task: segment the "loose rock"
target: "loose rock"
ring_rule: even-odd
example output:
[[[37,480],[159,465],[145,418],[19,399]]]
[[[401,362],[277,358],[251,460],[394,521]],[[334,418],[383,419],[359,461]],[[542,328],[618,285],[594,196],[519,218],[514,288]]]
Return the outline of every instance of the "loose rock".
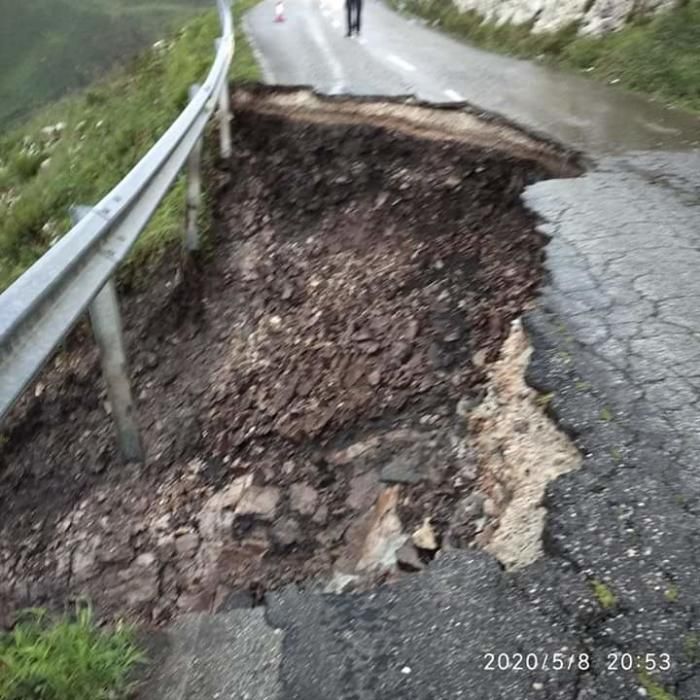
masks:
[[[397,456],[381,470],[381,480],[386,483],[393,483],[416,484],[423,480],[424,476],[420,471],[421,456],[417,455],[406,454]]]
[[[276,522],[272,529],[272,538],[276,543],[286,547],[301,541],[301,529],[298,522],[292,518],[282,518]]]
[[[306,483],[292,485],[290,491],[290,503],[292,510],[302,515],[310,515],[314,513],[316,509],[318,501],[318,493],[313,487]]]
[[[252,486],[244,494],[238,504],[235,511],[236,515],[253,515],[264,520],[271,520],[274,516],[277,504],[280,498],[280,490],[276,487],[258,487]]]
[[[417,571],[422,570],[424,566],[420,559],[418,552],[410,539],[407,539],[405,543],[397,551],[397,562],[400,568],[409,571]]]
[[[421,527],[414,532],[411,539],[414,545],[419,549],[430,551],[436,551],[439,547],[434,530],[430,522],[430,518],[426,518]]]
[[[200,539],[196,533],[186,533],[175,538],[174,544],[177,554],[182,557],[187,558],[193,557],[199,547]]]

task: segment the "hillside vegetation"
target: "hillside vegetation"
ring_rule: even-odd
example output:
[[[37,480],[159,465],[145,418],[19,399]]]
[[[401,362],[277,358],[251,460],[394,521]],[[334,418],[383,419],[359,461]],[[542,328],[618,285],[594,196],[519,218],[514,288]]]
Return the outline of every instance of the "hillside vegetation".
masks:
[[[555,33],[532,34],[530,25],[497,25],[485,22],[473,12],[460,12],[451,0],[391,0],[395,6],[431,20],[448,31],[487,49],[527,58],[536,58],[588,74],[599,80],[616,83],[674,105],[700,111],[700,0],[687,0],[681,8],[652,17],[638,17],[622,30],[600,38],[577,37],[577,25],[571,25]]]
[[[65,94],[67,90],[82,87],[116,63],[126,60],[176,26],[180,26],[198,10],[212,6],[210,0],[68,0],[32,0],[26,3],[15,0],[0,0],[0,128],[26,114],[29,110]]]
[[[216,11],[209,11],[192,20],[183,28],[133,60],[129,65],[82,92],[40,111],[25,125],[0,136],[0,289],[5,288],[70,227],[68,209],[73,204],[90,204],[99,200],[123,177],[165,130],[186,104],[189,86],[206,75],[214,56],[213,42],[220,30]],[[184,218],[184,184],[180,180],[159,209],[148,229],[138,241],[131,259],[140,261],[156,256],[181,235]],[[247,42],[239,29],[232,77],[257,78],[258,70]],[[244,0],[236,4],[236,15],[244,12],[256,0]]]

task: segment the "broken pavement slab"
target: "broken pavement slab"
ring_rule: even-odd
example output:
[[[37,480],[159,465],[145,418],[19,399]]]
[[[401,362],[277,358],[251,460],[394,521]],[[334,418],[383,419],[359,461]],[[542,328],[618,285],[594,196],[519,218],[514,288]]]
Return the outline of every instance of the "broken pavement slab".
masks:
[[[280,672],[284,700],[324,700],[353,697],[365,700],[449,698],[472,700],[550,698],[572,699],[571,689],[577,682],[578,670],[521,672],[487,670],[489,655],[524,653],[577,655],[586,651],[574,634],[553,623],[520,595],[494,559],[481,551],[454,551],[437,558],[426,571],[364,594],[330,595],[310,594],[291,587],[268,596],[268,621],[286,633]]]

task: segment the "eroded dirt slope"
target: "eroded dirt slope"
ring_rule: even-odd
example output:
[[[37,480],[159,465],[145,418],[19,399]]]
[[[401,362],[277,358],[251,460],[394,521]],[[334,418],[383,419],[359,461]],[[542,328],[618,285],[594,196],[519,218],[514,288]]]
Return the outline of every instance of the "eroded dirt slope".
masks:
[[[103,612],[125,611],[161,622],[177,611],[213,608],[234,591],[261,592],[284,583],[337,572],[354,573],[366,565],[368,533],[380,518],[398,539],[428,519],[441,545],[467,546],[488,521],[476,492],[478,460],[467,433],[467,416],[483,395],[486,364],[496,356],[512,322],[532,298],[541,279],[544,241],[518,199],[524,185],[551,174],[550,165],[449,138],[422,138],[393,127],[365,121],[333,123],[332,105],[323,119],[292,118],[242,102],[237,109],[234,157],[216,175],[216,214],[209,255],[182,274],[174,263],[159,270],[147,291],[127,291],[123,304],[135,393],[149,456],[144,466],[119,463],[93,343],[85,329],[77,331],[6,426],[0,465],[0,607],[6,614],[21,605],[60,605],[78,595],[89,595]],[[425,551],[404,552],[404,568],[420,568]]]

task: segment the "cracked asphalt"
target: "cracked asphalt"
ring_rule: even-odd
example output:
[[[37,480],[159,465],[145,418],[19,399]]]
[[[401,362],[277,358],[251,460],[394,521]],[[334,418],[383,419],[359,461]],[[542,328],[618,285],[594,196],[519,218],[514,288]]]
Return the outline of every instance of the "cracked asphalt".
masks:
[[[584,79],[479,51],[396,14],[377,2],[366,3],[362,41],[344,39],[342,0],[295,0],[286,4],[286,23],[273,24],[273,0],[265,0],[246,16],[246,28],[260,54],[268,82],[312,85],[321,92],[368,94],[410,94],[440,102],[464,99],[554,137],[588,154],[591,168],[582,178],[541,182],[525,191],[525,202],[543,218],[542,229],[553,237],[547,249],[549,278],[536,309],[524,319],[535,349],[527,381],[550,396],[551,416],[573,439],[584,456],[583,468],[551,483],[546,496],[545,558],[515,575],[508,575],[485,553],[463,552],[446,556],[429,571],[396,587],[368,594],[324,596],[287,590],[270,597],[268,623],[285,631],[279,663],[280,698],[529,698],[700,699],[700,294],[700,119]],[[537,654],[538,670],[486,670],[485,653]],[[573,668],[543,670],[542,658],[560,651],[574,657]],[[624,654],[634,655],[636,668],[627,669]],[[579,668],[580,655],[589,655],[590,668]]]

